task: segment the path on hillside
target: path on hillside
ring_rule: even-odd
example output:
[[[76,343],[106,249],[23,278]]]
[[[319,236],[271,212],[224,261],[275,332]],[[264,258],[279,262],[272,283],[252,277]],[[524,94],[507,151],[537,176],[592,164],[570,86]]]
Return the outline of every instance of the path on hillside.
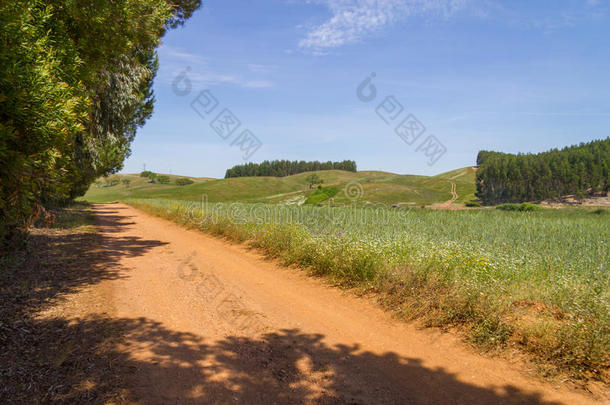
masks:
[[[233,403],[266,404],[330,403],[461,404],[590,403],[591,399],[583,394],[542,383],[520,371],[517,365],[476,354],[451,334],[428,329],[422,330],[395,320],[372,301],[326,285],[323,281],[305,276],[300,270],[281,267],[241,245],[235,245],[193,230],[189,230],[121,204],[95,204],[93,208],[104,242],[102,249],[120,264],[120,274],[104,282],[104,309],[108,315],[131,326],[125,329],[126,343],[121,347],[129,358],[132,371],[127,380],[128,390],[140,403]],[[147,246],[146,250],[127,250],[121,247],[127,239]]]
[[[455,183],[453,182],[451,182],[451,190],[449,191],[451,194],[451,198],[443,203],[442,205],[445,205],[449,207],[458,199],[457,191],[455,189]]]
[[[459,196],[458,195],[456,191],[456,184],[453,182],[451,182],[451,188],[450,192],[452,196],[450,200],[449,200],[446,202],[450,205],[451,204],[458,199]]]
[[[456,190],[456,183],[452,182],[450,182],[451,186],[450,190],[451,198],[448,200],[441,203],[437,203],[430,206],[429,207],[429,208],[438,209],[457,209],[462,207],[453,206],[453,204],[459,197],[459,196]]]

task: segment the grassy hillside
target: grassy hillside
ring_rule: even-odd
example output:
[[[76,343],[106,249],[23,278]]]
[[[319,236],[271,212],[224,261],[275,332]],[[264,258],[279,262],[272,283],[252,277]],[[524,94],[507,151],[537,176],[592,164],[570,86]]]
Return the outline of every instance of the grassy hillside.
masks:
[[[199,200],[203,194],[207,195],[210,202],[236,201],[293,204],[302,204],[315,190],[310,189],[306,179],[310,173],[301,173],[296,175],[284,177],[246,177],[223,179],[212,179],[190,178],[196,183],[185,186],[178,186],[173,183],[175,179],[182,176],[172,176],[172,185],[152,184],[146,179],[134,174],[116,175],[121,178],[128,178],[132,180],[128,187],[121,183],[111,186],[93,185],[82,199],[92,202],[106,202],[120,200],[127,198],[161,198],[191,200]],[[344,190],[348,185],[358,197],[360,203],[372,202],[376,203],[408,205],[427,205],[444,202],[451,198],[451,183],[455,183],[458,196],[456,205],[473,198],[475,189],[475,172],[472,166],[430,177],[426,176],[404,175],[378,171],[349,172],[338,170],[319,171],[315,173],[323,180],[323,187],[337,186],[341,191],[333,197],[335,203],[346,204],[351,202]]]

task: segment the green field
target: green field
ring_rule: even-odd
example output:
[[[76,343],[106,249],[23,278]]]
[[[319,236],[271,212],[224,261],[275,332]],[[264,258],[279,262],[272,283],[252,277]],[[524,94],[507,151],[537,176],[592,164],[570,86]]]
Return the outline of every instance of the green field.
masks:
[[[132,180],[128,187],[121,183],[110,187],[106,186],[93,185],[82,199],[91,202],[107,202],[121,200],[128,198],[162,198],[199,201],[204,193],[211,202],[237,201],[246,202],[261,202],[291,204],[303,203],[314,191],[309,188],[306,178],[311,173],[302,173],[285,177],[245,177],[213,180],[192,178],[195,184],[184,186],[153,184],[135,174],[116,175],[120,178],[128,178]],[[455,204],[461,204],[474,198],[475,185],[475,173],[474,168],[468,167],[433,176],[400,175],[386,172],[374,171],[351,172],[336,170],[315,172],[322,178],[324,187],[337,186],[342,190],[349,184],[357,183],[361,191],[359,198],[360,203],[371,202],[375,203],[409,205],[429,205],[446,201],[451,198],[451,183],[455,183],[458,196]],[[352,203],[343,191],[334,196],[334,202],[341,204]],[[172,182],[180,176],[172,176]]]
[[[610,350],[610,282],[608,278],[610,217],[606,211],[568,209],[520,212],[480,209],[459,211],[341,207],[285,206],[274,204],[213,203],[202,205],[193,202],[149,199],[127,201],[132,205],[198,229],[248,243],[289,264],[297,265],[315,274],[328,276],[338,283],[379,292],[383,302],[407,318],[420,318],[430,325],[459,325],[464,327],[470,340],[485,347],[518,347],[554,369],[562,369],[575,375],[600,378],[601,370],[607,370]]]

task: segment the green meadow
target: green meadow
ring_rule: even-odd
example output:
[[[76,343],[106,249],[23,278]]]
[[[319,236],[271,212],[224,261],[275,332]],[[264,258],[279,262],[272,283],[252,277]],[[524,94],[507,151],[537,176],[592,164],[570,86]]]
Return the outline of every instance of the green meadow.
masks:
[[[285,177],[245,177],[222,179],[213,179],[191,178],[195,183],[184,186],[177,186],[174,181],[181,176],[170,176],[170,184],[150,183],[147,179],[135,174],[115,175],[119,183],[112,186],[106,185],[109,179],[101,179],[91,187],[82,199],[91,202],[108,202],[132,198],[160,198],[184,200],[200,200],[202,195],[206,195],[210,202],[223,202],[230,201],[293,204],[301,204],[317,190],[310,188],[306,178],[311,173],[302,173]],[[468,167],[433,176],[402,175],[377,171],[350,172],[338,170],[332,170],[316,172],[323,181],[322,187],[337,187],[342,190],[349,184],[357,183],[363,202],[419,206],[444,202],[451,198],[451,184],[455,182],[458,195],[457,204],[461,204],[474,198],[475,188],[474,184],[475,172],[473,168]],[[340,205],[352,201],[342,193],[338,193],[332,200]],[[128,186],[119,181],[123,179],[132,180]],[[317,199],[318,204],[328,201]]]

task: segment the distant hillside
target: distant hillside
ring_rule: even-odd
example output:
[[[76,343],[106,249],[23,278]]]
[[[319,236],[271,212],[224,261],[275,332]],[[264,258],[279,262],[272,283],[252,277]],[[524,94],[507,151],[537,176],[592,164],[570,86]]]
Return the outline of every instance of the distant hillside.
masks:
[[[201,179],[193,178],[194,184],[183,186],[172,184],[153,184],[135,174],[117,175],[120,179],[127,178],[132,180],[128,187],[122,183],[109,187],[93,185],[82,199],[92,202],[107,202],[130,198],[160,198],[194,200],[200,200],[204,193],[211,202],[237,201],[248,202],[260,202],[286,204],[303,204],[308,197],[318,190],[309,188],[307,177],[311,172],[307,172],[285,177],[245,177],[222,179]],[[460,204],[474,198],[475,186],[475,171],[472,166],[433,176],[401,175],[378,171],[351,172],[339,170],[316,171],[316,174],[323,180],[322,188],[337,187],[339,191],[332,199],[336,204],[348,204],[355,200],[348,198],[356,196],[358,203],[372,202],[392,205],[411,206],[430,205],[444,202],[452,198],[451,190],[453,182],[458,196],[454,204]],[[345,190],[347,185],[351,195],[346,195]],[[328,201],[316,199],[320,204]],[[174,179],[182,176],[170,176]]]

